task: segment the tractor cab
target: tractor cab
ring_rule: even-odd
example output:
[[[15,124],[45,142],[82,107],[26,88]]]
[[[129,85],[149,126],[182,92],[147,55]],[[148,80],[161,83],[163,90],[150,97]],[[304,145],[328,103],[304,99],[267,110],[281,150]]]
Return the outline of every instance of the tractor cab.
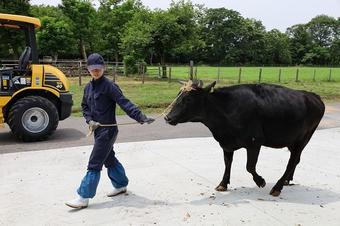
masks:
[[[13,65],[9,66],[7,65],[0,67],[0,74],[1,78],[0,89],[0,95],[7,95],[8,92],[13,92],[17,89],[16,85],[20,84],[19,78],[31,74],[29,67],[30,60],[32,64],[39,64],[36,42],[35,33],[35,28],[39,28],[41,25],[39,19],[24,16],[20,16],[7,14],[0,14],[0,29],[5,28],[9,28],[22,30],[24,32],[26,45],[23,52],[18,60],[18,65]]]
[[[24,39],[25,46],[16,64],[6,64],[0,61],[0,127],[5,123],[9,125],[14,135],[21,140],[26,141],[34,141],[46,139],[57,128],[59,120],[63,120],[70,116],[73,102],[72,95],[69,90],[69,82],[65,75],[58,69],[50,65],[43,64],[39,64],[38,52],[36,42],[35,29],[41,26],[40,20],[36,18],[24,16],[0,13],[0,34],[2,29],[17,29],[24,33]]]

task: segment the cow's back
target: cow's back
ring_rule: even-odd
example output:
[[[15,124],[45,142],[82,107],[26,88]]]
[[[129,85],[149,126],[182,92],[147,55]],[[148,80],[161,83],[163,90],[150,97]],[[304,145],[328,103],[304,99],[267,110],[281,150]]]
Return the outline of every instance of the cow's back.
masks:
[[[319,96],[313,93],[305,91],[289,89],[289,88],[273,85],[259,85],[253,87],[253,91],[258,95],[258,115],[261,120],[265,139],[265,145],[275,147],[286,146],[297,141],[298,140],[310,136],[314,131],[318,125],[324,113],[325,107]]]
[[[309,133],[314,131],[323,116],[325,107],[319,96],[310,92],[290,89],[282,86],[266,84],[248,84],[235,86],[218,90],[219,94],[215,95],[220,98],[223,97],[226,101],[221,106],[226,112],[233,108],[233,113],[228,115],[232,115],[236,118],[229,120],[234,123],[244,132],[254,130],[254,125],[256,126],[254,134],[260,136],[263,141],[265,146],[274,147],[284,147],[289,145]],[[241,135],[242,131],[238,131]]]

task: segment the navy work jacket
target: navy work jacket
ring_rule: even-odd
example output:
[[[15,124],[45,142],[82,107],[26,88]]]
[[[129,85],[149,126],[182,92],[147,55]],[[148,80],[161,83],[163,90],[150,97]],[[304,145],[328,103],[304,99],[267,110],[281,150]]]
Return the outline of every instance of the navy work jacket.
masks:
[[[86,85],[84,89],[84,93],[81,105],[82,107],[83,115],[87,123],[91,120],[96,121],[102,124],[116,124],[116,116],[115,112],[116,108],[116,103],[133,119],[139,122],[143,122],[145,120],[146,116],[140,111],[138,107],[128,100],[123,94],[118,85],[117,85],[112,81],[103,76],[97,80],[92,80]]]

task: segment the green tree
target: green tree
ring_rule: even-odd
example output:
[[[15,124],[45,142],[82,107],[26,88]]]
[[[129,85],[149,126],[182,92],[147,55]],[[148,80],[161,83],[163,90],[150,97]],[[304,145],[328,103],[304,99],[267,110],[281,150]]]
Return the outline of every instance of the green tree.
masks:
[[[289,50],[289,37],[285,34],[276,29],[274,29],[268,32],[267,32],[265,36],[266,40],[266,48],[265,46],[266,53],[266,57],[263,63],[270,64],[268,65],[279,64],[283,64],[288,65],[292,63],[291,54]]]
[[[179,24],[181,31],[181,41],[175,45],[173,49],[169,53],[170,57],[175,60],[187,63],[190,60],[195,59],[194,54],[198,51],[204,46],[204,42],[201,38],[200,33],[200,29],[198,21],[200,20],[202,7],[199,5],[193,5],[191,1],[180,0],[176,2],[172,2],[168,10],[169,14],[173,15],[176,19],[177,24]]]
[[[0,27],[0,41],[1,39],[0,48],[0,58],[14,59],[18,59],[23,49],[25,41],[25,37],[23,31],[17,29]],[[0,13],[13,14],[30,16],[29,10],[30,6],[30,0],[12,0],[10,1],[0,1]]]
[[[330,46],[330,59],[331,59],[330,63],[333,65],[340,65],[340,39],[333,41],[331,48]]]
[[[86,46],[90,48],[90,43],[97,38],[95,29],[97,28],[93,24],[96,20],[95,21],[96,12],[93,6],[91,0],[62,0],[62,4],[59,6],[65,16],[69,18],[72,31],[79,44],[79,49],[82,56],[84,60],[87,60]]]
[[[166,59],[166,55],[170,53],[182,40],[181,27],[176,21],[176,17],[170,14],[168,11],[158,10],[153,13],[152,23],[151,27],[152,27],[151,33],[152,39],[152,44],[155,51],[155,55],[160,59],[160,65],[165,66]],[[163,71],[163,76],[165,76],[164,73]]]
[[[30,2],[30,0],[3,0],[1,1],[0,2],[0,13],[15,14],[21,15],[25,15],[29,16]]]
[[[73,34],[72,30],[71,23],[68,18],[64,15],[62,11],[59,7],[52,6],[38,5],[40,6],[33,5],[30,9],[31,14],[35,17],[40,19],[42,24],[41,28],[37,30],[37,38],[39,50],[40,55],[45,56],[47,55],[52,56],[56,59],[60,56],[64,58],[74,57],[74,56],[78,55],[76,46],[76,41]]]
[[[148,10],[144,10],[135,14],[131,21],[126,24],[126,28],[122,34],[122,42],[120,47],[124,56],[124,62],[127,67],[126,74],[136,73],[138,69],[136,65],[138,63],[145,63],[144,61],[147,55],[152,56],[153,50],[151,43],[151,25],[150,21],[152,16]]]
[[[72,54],[76,51],[74,48],[75,44],[75,40],[73,39],[73,35],[71,27],[66,20],[60,18],[56,18],[45,16],[41,18],[42,26],[37,34],[40,53],[43,55],[48,55],[53,56],[56,61],[59,55],[63,55],[63,56]]]
[[[195,9],[190,1],[180,1],[176,3],[172,2],[171,6],[168,11],[162,10],[157,10],[153,12],[152,17],[151,24],[151,28],[152,44],[155,55],[159,59],[160,63],[163,67],[163,77],[167,76],[166,75],[166,69],[165,65],[167,57],[173,56],[181,53],[185,55],[191,52],[199,41],[198,36],[198,31],[197,24],[195,18]]]
[[[51,17],[58,19],[58,18],[62,18],[64,19],[65,17],[62,11],[59,7],[54,6],[36,5],[32,5],[30,8],[30,14],[35,17],[37,18],[41,18],[46,16]]]
[[[311,63],[310,60],[306,61],[306,59],[311,59],[310,57],[304,58],[306,54],[311,52],[311,50],[313,47],[312,37],[311,36],[309,32],[308,34],[307,28],[306,26],[302,24],[298,24],[291,27],[287,29],[286,33],[290,39],[290,51],[292,55],[292,63],[295,64],[307,63]]]
[[[202,35],[205,42],[206,49],[204,49],[205,55],[204,60],[211,63],[235,63],[239,59],[239,55],[238,51],[243,51],[236,48],[241,37],[240,32],[242,28],[243,24],[243,19],[239,13],[235,11],[224,8],[217,8],[215,9],[206,9],[202,20],[201,21]]]
[[[330,47],[332,44],[334,40],[339,40],[340,38],[340,25],[338,21],[335,18],[324,15],[314,17],[308,24],[307,22],[307,29],[310,34],[313,41],[316,45],[323,47]]]
[[[139,0],[100,0],[100,6],[98,10],[98,17],[100,33],[101,40],[100,47],[101,52],[110,59],[114,58],[117,63],[121,54],[120,50],[120,46],[122,42],[122,36],[125,31],[126,25],[129,21],[133,19],[135,14],[140,11],[144,8],[142,4]]]
[[[266,56],[265,35],[265,29],[261,22],[253,19],[241,19],[240,30],[234,35],[234,41],[230,43],[230,47],[231,46],[229,55],[233,57],[238,63],[245,64],[251,64],[256,65],[263,64],[265,60]]]

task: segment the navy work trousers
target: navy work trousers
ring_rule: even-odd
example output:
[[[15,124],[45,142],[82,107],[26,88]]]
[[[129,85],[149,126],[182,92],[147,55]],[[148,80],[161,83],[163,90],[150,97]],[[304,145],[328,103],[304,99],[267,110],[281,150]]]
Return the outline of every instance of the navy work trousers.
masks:
[[[82,180],[80,186],[77,191],[80,196],[84,198],[92,198],[95,196],[97,187],[100,179],[100,173],[104,164],[107,169],[107,174],[110,179],[112,184],[115,188],[119,188],[127,186],[128,182],[128,179],[125,173],[124,167],[122,165],[115,156],[115,153],[113,149],[113,145],[116,140],[118,132],[116,127],[100,127],[96,129],[94,134],[95,142],[89,161],[87,169],[88,170],[85,176]]]

